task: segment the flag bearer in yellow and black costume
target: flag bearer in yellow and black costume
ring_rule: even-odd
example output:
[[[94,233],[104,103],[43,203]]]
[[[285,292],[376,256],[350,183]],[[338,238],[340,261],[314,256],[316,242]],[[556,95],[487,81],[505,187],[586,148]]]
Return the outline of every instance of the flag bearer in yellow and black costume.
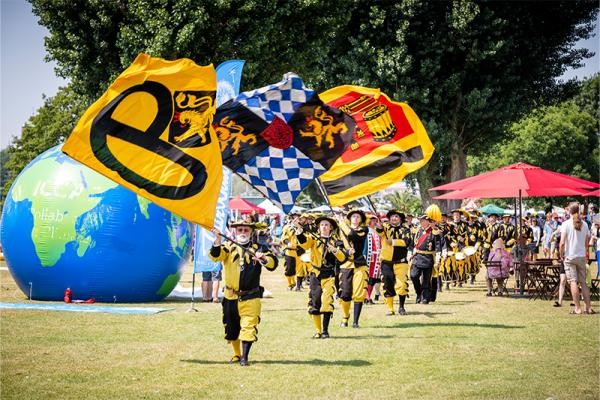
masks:
[[[281,242],[284,246],[284,250],[285,270],[284,274],[287,280],[287,286],[289,290],[295,289],[296,291],[300,291],[302,286],[302,280],[304,276],[303,270],[303,266],[300,262],[297,250],[297,240],[293,225],[298,222],[299,215],[294,213],[288,216],[289,220],[282,229]]]
[[[329,338],[328,328],[334,308],[333,304],[335,291],[334,281],[335,265],[346,261],[348,255],[344,250],[343,242],[333,235],[338,228],[335,220],[327,216],[323,216],[316,219],[319,233],[315,235],[304,231],[301,225],[296,226],[296,232],[299,246],[306,250],[310,250],[311,262],[309,273],[310,280],[309,303],[308,313],[312,317],[316,332],[313,338]]]
[[[387,214],[388,222],[379,226],[377,230],[381,237],[382,245],[381,260],[382,278],[384,290],[384,300],[388,310],[387,315],[395,315],[393,302],[396,295],[399,295],[399,315],[406,315],[405,305],[405,301],[408,294],[408,274],[409,270],[408,257],[408,250],[412,245],[412,236],[409,227],[405,225],[406,219],[405,214],[396,210],[390,210]]]
[[[462,221],[463,210],[459,209],[452,210],[453,220],[450,226],[450,233],[449,237],[450,241],[450,249],[449,256],[451,259],[454,277],[453,282],[454,286],[458,281],[458,287],[462,287],[463,282],[466,282],[465,267],[465,255],[462,251],[466,244],[468,235],[468,225],[463,219]]]
[[[257,340],[258,326],[260,321],[261,305],[260,299],[264,290],[260,285],[260,278],[263,267],[271,271],[275,270],[277,266],[277,258],[266,248],[251,241],[255,226],[253,222],[240,221],[230,224],[236,231],[236,244],[229,242],[221,244],[221,232],[217,229],[212,230],[216,238],[209,252],[209,257],[216,262],[222,262],[224,279],[224,295],[222,303],[223,313],[223,321],[225,328],[225,338],[233,347],[234,355],[230,362],[239,362],[243,367],[248,365],[248,357],[251,346]]]
[[[347,327],[350,314],[350,304],[353,300],[353,328],[358,328],[361,311],[366,297],[368,280],[368,269],[366,255],[369,229],[366,225],[366,214],[360,210],[351,210],[345,215],[350,225],[348,226],[342,217],[338,219],[340,231],[340,235],[345,235],[349,245],[354,250],[353,257],[348,258],[340,267],[340,283],[339,300],[343,313],[341,327]]]
[[[412,254],[410,276],[414,286],[417,298],[416,303],[427,304],[432,300],[432,294],[431,279],[434,268],[438,266],[441,259],[441,253],[443,244],[441,233],[435,226],[433,222],[436,219],[432,213],[427,213],[419,217],[420,223],[420,228],[414,239],[414,246],[412,250]]]
[[[467,213],[468,223],[468,234],[463,251],[466,257],[465,261],[467,274],[470,278],[470,283],[473,287],[475,283],[475,278],[479,271],[479,264],[480,258],[478,253],[484,239],[484,230],[478,220],[477,214],[473,213]]]

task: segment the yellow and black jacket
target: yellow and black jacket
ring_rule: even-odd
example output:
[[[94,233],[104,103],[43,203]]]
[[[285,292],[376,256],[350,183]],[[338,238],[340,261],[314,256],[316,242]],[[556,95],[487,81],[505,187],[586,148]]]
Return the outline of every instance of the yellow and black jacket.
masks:
[[[498,226],[497,235],[501,240],[502,238],[506,248],[511,248],[515,245],[516,241],[516,230],[514,225],[502,223]]]
[[[263,265],[259,262],[252,259],[252,255],[247,252],[243,252],[239,246],[229,242],[216,246],[212,246],[209,252],[209,257],[216,262],[222,262],[223,266],[223,276],[225,288],[224,293],[225,298],[232,300],[238,299],[245,300],[262,296],[262,291],[260,285],[260,276],[263,267],[271,271],[275,270],[277,266],[277,260],[273,254],[267,249],[255,243],[251,243],[243,247],[254,253],[261,250],[266,256],[267,262]]]
[[[324,279],[335,275],[334,269],[337,263],[344,263],[347,259],[347,255],[344,249],[344,245],[342,241],[334,237],[329,237],[325,238],[321,237],[318,239],[311,234],[304,232],[297,235],[298,243],[299,247],[306,250],[310,249],[312,271],[309,271],[315,273],[317,277]],[[339,250],[335,254],[327,250],[327,245],[331,243]]]
[[[381,261],[389,261],[395,263],[407,262],[407,257],[408,249],[413,246],[412,234],[409,228],[404,225],[393,226],[387,223],[385,223],[382,228],[377,228],[377,232],[380,236],[382,240]],[[388,244],[387,239],[391,239],[392,243]]]

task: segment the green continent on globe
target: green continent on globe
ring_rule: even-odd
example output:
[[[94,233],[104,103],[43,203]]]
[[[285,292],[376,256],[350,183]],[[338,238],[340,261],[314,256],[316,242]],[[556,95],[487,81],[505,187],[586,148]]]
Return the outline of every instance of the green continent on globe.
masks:
[[[117,186],[114,182],[93,171],[68,161],[58,162],[56,158],[61,154],[59,149],[30,166],[19,176],[12,189],[12,200],[16,202],[26,200],[31,201],[31,211],[33,218],[33,228],[31,234],[32,241],[37,255],[43,267],[50,267],[55,265],[65,251],[67,242],[75,241],[78,255],[82,256],[92,243],[91,236],[76,231],[76,222],[78,218],[95,207],[102,199],[101,194]]]
[[[179,230],[177,229],[181,224],[185,224],[188,222],[175,214],[171,214],[171,219],[170,224],[167,228],[170,242],[174,253],[181,259],[185,256],[186,249],[186,245],[188,240],[188,232],[186,229],[185,233],[178,237],[177,234]]]

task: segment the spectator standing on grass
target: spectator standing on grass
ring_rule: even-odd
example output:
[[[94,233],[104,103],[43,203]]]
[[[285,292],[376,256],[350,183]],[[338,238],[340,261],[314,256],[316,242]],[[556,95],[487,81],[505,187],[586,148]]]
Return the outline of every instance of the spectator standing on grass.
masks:
[[[594,314],[595,312],[591,307],[590,292],[586,282],[586,270],[588,259],[588,253],[587,248],[590,238],[590,232],[588,226],[581,218],[578,204],[572,204],[569,208],[570,218],[561,225],[561,237],[559,247],[560,258],[564,261],[566,275],[570,286],[572,297],[575,307],[571,312],[573,314],[582,314],[582,312],[589,314]],[[580,304],[580,293],[578,284],[581,284],[581,292],[583,296],[586,309],[582,311]]]

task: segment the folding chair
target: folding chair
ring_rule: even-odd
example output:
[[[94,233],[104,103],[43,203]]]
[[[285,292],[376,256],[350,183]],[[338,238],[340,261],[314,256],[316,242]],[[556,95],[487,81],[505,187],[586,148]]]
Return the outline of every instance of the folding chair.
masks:
[[[504,279],[508,278],[509,274],[502,269],[502,261],[486,261],[482,264],[484,264],[487,270],[487,276],[493,281],[497,279]],[[506,280],[504,283],[505,290],[506,288]]]

